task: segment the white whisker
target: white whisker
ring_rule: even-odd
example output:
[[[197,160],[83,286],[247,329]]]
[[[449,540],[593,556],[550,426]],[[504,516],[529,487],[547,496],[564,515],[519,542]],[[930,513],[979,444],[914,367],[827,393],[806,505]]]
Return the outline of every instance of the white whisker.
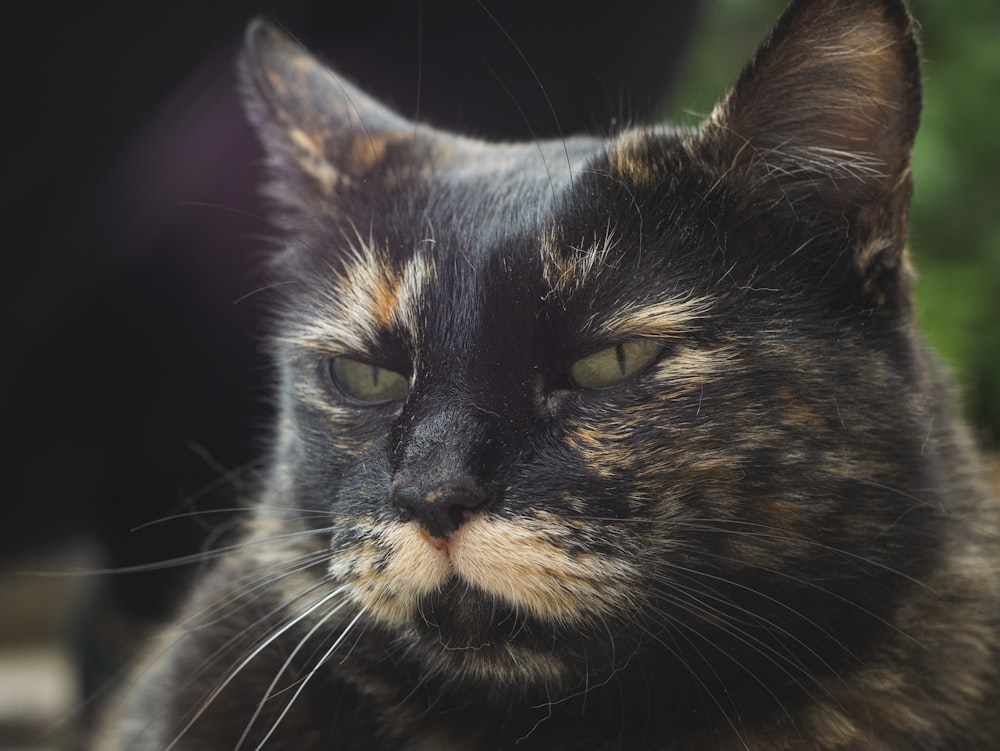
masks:
[[[368,608],[361,608],[355,616],[342,631],[340,635],[312,669],[301,682],[298,688],[288,702],[285,708],[275,720],[271,728],[262,739],[254,751],[261,751],[268,740],[277,729],[281,722],[290,710],[299,696],[312,678],[327,662]]]
[[[335,597],[342,593],[345,587],[338,587],[307,608],[263,639],[208,695],[203,701],[201,706],[190,718],[164,750],[169,751],[180,742],[185,734],[204,713],[211,704],[232,681],[258,656],[281,636]]]
[[[248,721],[233,751],[238,751],[244,742],[261,712],[265,704],[271,696],[279,680],[304,645],[308,643],[317,631],[323,627],[348,601],[344,599],[333,607],[324,615],[317,622],[298,642],[277,672],[261,698],[258,702],[254,712]]]

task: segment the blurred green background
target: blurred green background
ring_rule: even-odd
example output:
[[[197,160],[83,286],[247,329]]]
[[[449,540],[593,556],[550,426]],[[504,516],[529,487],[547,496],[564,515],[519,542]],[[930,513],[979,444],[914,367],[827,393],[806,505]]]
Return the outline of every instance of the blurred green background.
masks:
[[[915,182],[910,245],[918,273],[918,313],[930,344],[949,362],[966,410],[982,441],[995,448],[1000,446],[1000,0],[910,0],[910,7],[917,20],[923,45],[924,71],[924,111],[913,158]],[[667,117],[686,123],[709,112],[786,5],[787,0],[706,0],[698,33],[678,77],[680,82]]]

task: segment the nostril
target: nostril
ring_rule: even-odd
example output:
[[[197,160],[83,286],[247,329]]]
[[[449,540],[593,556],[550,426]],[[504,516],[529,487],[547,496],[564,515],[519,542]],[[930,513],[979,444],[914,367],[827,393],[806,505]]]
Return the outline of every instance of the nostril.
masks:
[[[421,496],[418,490],[414,487],[409,486],[400,488],[398,487],[393,488],[391,492],[391,500],[394,505],[405,514],[407,519],[416,518],[418,506],[421,504]]]
[[[485,504],[485,499],[482,493],[464,488],[455,488],[452,492],[444,494],[441,501],[456,530],[468,517],[469,512]]]
[[[446,488],[442,495],[441,501],[450,507],[457,510],[469,510],[474,509],[482,505],[485,501],[483,493],[475,488],[470,488],[457,486],[450,488]]]
[[[466,521],[468,512],[482,506],[486,501],[485,495],[472,482],[456,481],[424,488],[408,484],[395,484],[390,493],[390,500],[403,514],[406,518],[415,520],[430,534],[435,537],[445,537],[454,531]]]

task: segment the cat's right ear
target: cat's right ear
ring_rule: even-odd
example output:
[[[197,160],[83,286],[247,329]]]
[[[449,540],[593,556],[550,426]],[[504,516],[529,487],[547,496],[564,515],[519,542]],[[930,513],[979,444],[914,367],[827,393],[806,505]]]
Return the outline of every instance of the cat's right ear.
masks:
[[[329,196],[360,182],[380,166],[394,147],[416,145],[414,124],[399,116],[338,76],[287,35],[263,19],[256,19],[248,26],[239,66],[245,104],[250,118],[259,132],[270,161],[285,179],[290,177],[308,180],[320,194]]]

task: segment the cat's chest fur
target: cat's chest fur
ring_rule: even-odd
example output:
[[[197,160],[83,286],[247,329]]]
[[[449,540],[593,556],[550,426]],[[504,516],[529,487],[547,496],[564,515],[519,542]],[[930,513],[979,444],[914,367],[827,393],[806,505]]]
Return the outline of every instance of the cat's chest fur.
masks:
[[[282,241],[273,263],[279,294],[273,338],[280,408],[269,469],[241,541],[200,585],[121,707],[106,749],[405,749],[410,751],[572,749],[987,749],[999,746],[1000,622],[998,512],[935,364],[914,328],[905,240],[911,182],[909,159],[920,108],[919,66],[911,19],[898,2],[794,2],[724,101],[699,129],[638,128],[608,140],[576,138],[534,144],[489,144],[410,123],[344,82],[269,25],[252,24],[241,64],[248,105],[275,174],[268,187]]]

